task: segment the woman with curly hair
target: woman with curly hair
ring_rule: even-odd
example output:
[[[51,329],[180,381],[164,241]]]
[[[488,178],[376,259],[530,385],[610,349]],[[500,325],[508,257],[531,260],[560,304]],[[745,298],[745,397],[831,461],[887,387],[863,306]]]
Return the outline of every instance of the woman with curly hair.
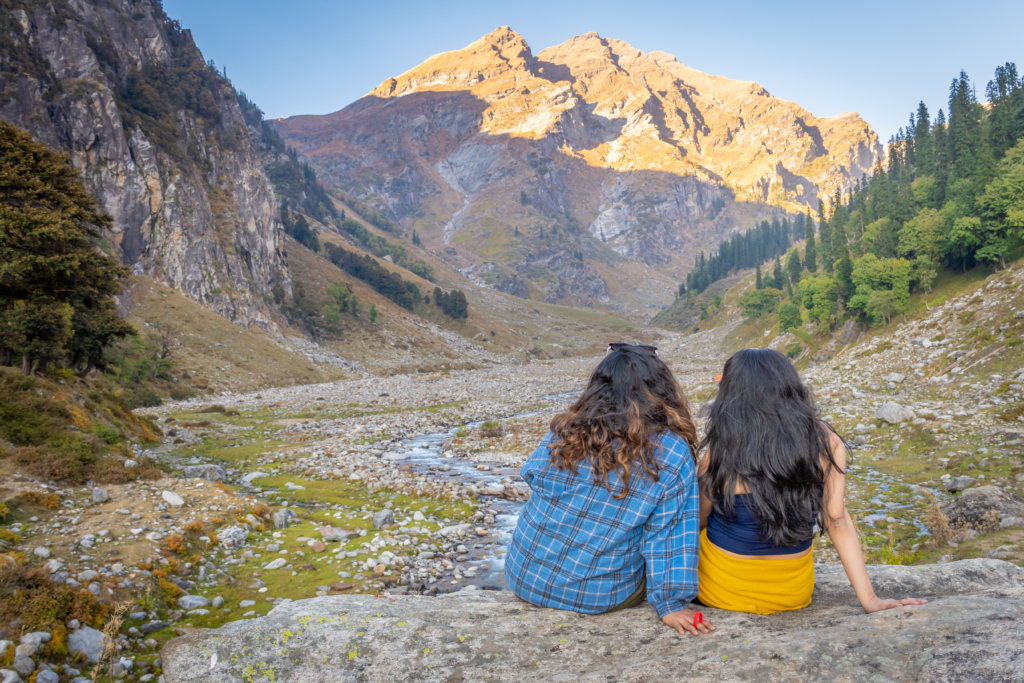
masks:
[[[699,522],[699,500],[694,454],[696,432],[685,397],[668,367],[658,358],[655,347],[616,343],[596,368],[580,398],[552,421],[550,431],[522,469],[522,476],[533,492],[521,514],[507,551],[505,573],[509,586],[522,599],[535,605],[589,614],[606,613],[651,602],[663,622],[682,633],[704,634],[715,628],[687,606],[697,594],[697,565]]]
[[[846,452],[842,438],[818,416],[807,389],[789,360],[776,350],[750,349],[738,352],[726,362],[717,396],[710,408],[705,434],[698,450],[708,452],[700,462],[701,534],[699,565],[699,599],[702,605],[762,615],[809,606],[814,586],[814,564],[810,548],[816,526],[828,533],[865,613],[928,602],[920,599],[879,599],[867,574],[855,526],[844,504]]]

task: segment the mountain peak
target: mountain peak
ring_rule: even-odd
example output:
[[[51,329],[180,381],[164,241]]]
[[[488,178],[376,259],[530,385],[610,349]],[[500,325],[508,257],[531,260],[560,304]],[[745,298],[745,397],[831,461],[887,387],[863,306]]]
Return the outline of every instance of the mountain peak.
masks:
[[[498,76],[508,71],[532,71],[535,60],[530,47],[522,36],[507,26],[501,26],[462,49],[434,55],[419,65],[395,78],[390,78],[370,94],[382,98],[395,97],[426,89],[465,89],[481,81]]]

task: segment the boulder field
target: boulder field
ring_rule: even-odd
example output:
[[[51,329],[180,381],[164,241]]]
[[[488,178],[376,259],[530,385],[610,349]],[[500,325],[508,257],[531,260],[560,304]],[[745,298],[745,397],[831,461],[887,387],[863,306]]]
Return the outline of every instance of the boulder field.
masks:
[[[650,605],[608,615],[590,616],[530,606],[507,592],[467,589],[440,597],[388,596],[328,596],[282,604],[262,618],[232,622],[216,630],[197,630],[168,642],[161,652],[165,683],[247,681],[449,681],[491,680],[524,683],[535,681],[792,681],[987,681],[1024,679],[1024,569],[999,559],[977,559],[912,567],[880,565],[868,567],[877,593],[883,597],[927,597],[929,604],[864,615],[841,567],[818,567],[813,604],[805,609],[766,617],[705,608],[704,613],[718,630],[706,637],[681,636],[661,623]]]

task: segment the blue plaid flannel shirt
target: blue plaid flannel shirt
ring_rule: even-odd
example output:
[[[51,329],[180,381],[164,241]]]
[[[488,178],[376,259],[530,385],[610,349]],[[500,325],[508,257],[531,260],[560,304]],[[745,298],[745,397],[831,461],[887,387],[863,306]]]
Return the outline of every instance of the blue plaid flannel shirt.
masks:
[[[603,613],[628,599],[646,573],[648,601],[657,609],[659,616],[685,608],[698,592],[699,498],[696,473],[688,443],[670,431],[659,438],[659,481],[653,482],[641,475],[632,475],[627,496],[616,501],[606,487],[594,483],[592,467],[581,462],[577,475],[551,467],[548,433],[520,471],[532,493],[520,516],[507,551],[504,571],[508,584],[521,599],[536,605],[589,614]],[[609,475],[613,490],[621,491],[621,478]]]

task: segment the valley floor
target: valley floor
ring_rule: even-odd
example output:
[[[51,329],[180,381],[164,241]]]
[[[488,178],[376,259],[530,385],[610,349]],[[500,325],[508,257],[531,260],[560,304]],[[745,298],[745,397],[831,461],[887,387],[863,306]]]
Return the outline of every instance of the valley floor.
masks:
[[[445,593],[469,586],[502,588],[502,553],[519,507],[529,494],[517,471],[546,431],[552,415],[579,394],[598,356],[465,371],[422,373],[268,389],[170,403],[143,411],[164,429],[163,441],[143,454],[157,460],[168,475],[162,480],[94,488],[61,488],[20,477],[7,482],[12,488],[60,495],[59,509],[15,510],[6,528],[18,536],[8,549],[24,552],[59,578],[81,584],[103,598],[134,603],[123,634],[123,655],[136,661],[136,671],[158,672],[156,657],[161,643],[190,629],[258,616],[287,601],[335,593]],[[966,475],[963,486],[995,483],[1008,492],[1023,487],[1024,428],[1003,419],[1024,397],[1013,359],[994,356],[950,380],[936,378],[935,369],[972,358],[968,323],[949,324],[970,291],[916,320],[843,349],[804,372],[825,415],[851,443],[847,504],[858,521],[868,561],[886,564],[927,563],[982,556],[1024,561],[1024,528],[960,528],[947,547],[930,545],[935,503],[953,498],[947,482]],[[735,322],[689,336],[658,331],[661,353],[681,382],[696,414],[711,397],[737,328]],[[890,400],[916,411],[904,424],[889,424],[874,415]],[[819,564],[837,562],[826,538],[814,543]],[[1014,284],[1024,270],[1002,276]]]

